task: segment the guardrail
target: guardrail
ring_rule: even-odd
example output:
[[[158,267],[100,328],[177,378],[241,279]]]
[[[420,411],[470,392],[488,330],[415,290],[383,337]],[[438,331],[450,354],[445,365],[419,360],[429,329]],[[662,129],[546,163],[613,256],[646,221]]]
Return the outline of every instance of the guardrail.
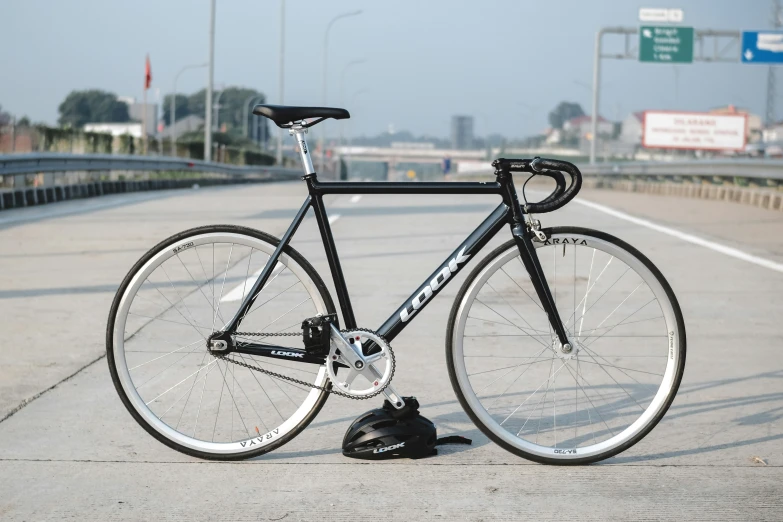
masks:
[[[783,160],[757,159],[744,159],[728,158],[726,159],[659,162],[626,162],[600,163],[592,165],[579,165],[580,169],[585,175],[642,177],[646,176],[670,178],[677,177],[690,177],[723,178],[729,180],[737,178],[783,181]]]
[[[298,169],[285,168],[274,166],[241,166],[201,161],[183,158],[93,154],[35,153],[37,154],[0,155],[0,210],[48,203],[70,199],[96,196],[115,193],[190,187],[195,183],[209,185],[235,183],[248,183],[296,179],[302,172]],[[150,177],[149,173],[159,173],[163,172],[179,173],[165,177]],[[134,179],[137,175],[128,173],[147,173],[146,179]]]

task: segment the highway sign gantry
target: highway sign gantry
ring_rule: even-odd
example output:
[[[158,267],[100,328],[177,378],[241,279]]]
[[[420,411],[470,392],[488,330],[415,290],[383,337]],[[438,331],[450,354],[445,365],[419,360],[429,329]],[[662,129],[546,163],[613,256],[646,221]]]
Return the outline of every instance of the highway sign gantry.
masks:
[[[743,31],[742,36],[742,48],[741,59],[742,63],[763,64],[783,64],[783,31]]]
[[[664,26],[641,26],[639,30],[639,61],[657,63],[693,63],[694,33],[693,27]]]

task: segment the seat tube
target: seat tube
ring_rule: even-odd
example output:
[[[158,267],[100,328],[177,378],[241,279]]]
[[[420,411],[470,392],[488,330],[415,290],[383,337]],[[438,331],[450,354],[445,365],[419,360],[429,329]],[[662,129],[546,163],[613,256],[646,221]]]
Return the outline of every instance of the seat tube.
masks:
[[[511,173],[501,171],[496,173],[502,188],[501,191],[504,202],[512,209],[511,228],[514,239],[520,253],[521,258],[543,308],[547,315],[552,329],[556,334],[561,345],[569,344],[566,332],[552,295],[534,245],[527,231],[524,221],[524,214],[518,200]]]

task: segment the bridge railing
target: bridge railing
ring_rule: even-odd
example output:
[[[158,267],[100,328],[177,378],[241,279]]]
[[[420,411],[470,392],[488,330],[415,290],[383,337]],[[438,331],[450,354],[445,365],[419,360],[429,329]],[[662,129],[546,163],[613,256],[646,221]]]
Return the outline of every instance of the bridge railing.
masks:
[[[96,196],[115,193],[190,187],[197,183],[201,185],[211,185],[233,183],[249,183],[295,179],[301,174],[301,170],[271,166],[241,166],[170,157],[155,157],[97,154],[34,153],[32,154],[0,155],[0,210],[48,203],[70,199]]]

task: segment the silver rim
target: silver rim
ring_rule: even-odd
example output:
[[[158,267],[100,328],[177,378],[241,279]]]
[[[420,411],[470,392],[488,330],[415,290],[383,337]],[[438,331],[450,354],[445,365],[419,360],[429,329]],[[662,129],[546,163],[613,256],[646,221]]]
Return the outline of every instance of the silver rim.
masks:
[[[113,329],[113,355],[120,383],[134,409],[155,430],[168,439],[187,448],[213,454],[228,455],[256,450],[277,442],[296,427],[315,408],[321,392],[214,359],[206,350],[206,337],[232,318],[275,246],[251,236],[224,232],[201,234],[184,239],[160,251],[139,269],[122,295]],[[320,293],[304,269],[286,255],[282,255],[272,276],[241,326],[241,332],[298,332],[303,319],[327,311]],[[321,386],[327,382],[326,367],[233,354],[232,358]],[[269,337],[266,342],[301,348],[303,340],[299,337]]]
[[[452,356],[458,385],[473,414],[496,436],[515,449],[549,459],[582,459],[608,453],[634,438],[655,420],[673,389],[680,356],[679,343],[680,336],[673,306],[654,274],[639,260],[615,244],[592,236],[574,233],[555,233],[546,244],[536,243],[539,257],[574,348],[570,354],[562,353],[514,245],[496,257],[478,274],[459,305],[452,341]]]

